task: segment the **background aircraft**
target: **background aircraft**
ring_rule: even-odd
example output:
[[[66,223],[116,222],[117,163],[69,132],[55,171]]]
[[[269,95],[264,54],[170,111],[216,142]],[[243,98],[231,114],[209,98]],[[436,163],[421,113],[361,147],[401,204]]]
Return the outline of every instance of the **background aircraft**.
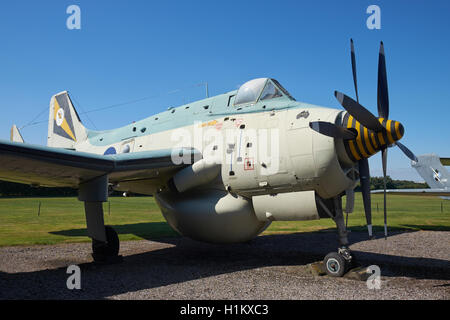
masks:
[[[450,158],[441,158],[435,154],[426,154],[417,157],[417,161],[412,160],[411,165],[419,174],[423,178],[430,188],[428,189],[389,189],[385,191],[388,193],[402,195],[418,195],[441,196],[442,199],[450,200],[450,175],[445,167],[450,165]],[[385,190],[375,190],[371,193],[381,193]]]

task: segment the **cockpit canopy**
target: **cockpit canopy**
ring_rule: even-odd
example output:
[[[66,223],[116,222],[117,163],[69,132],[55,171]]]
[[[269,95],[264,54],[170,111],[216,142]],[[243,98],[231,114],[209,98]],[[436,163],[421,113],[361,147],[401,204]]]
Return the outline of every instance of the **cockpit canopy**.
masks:
[[[275,98],[284,97],[288,98],[291,100],[295,100],[281,85],[278,81],[274,79],[264,78],[257,78],[249,81],[243,84],[239,89],[235,100],[234,105],[251,104],[257,103],[259,101],[267,100]]]

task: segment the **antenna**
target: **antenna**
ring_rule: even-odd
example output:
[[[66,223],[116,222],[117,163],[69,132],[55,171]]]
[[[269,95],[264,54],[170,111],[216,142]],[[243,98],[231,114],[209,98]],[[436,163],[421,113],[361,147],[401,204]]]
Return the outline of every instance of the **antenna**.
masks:
[[[206,98],[208,98],[209,97],[208,84],[209,83],[205,82],[206,92]]]

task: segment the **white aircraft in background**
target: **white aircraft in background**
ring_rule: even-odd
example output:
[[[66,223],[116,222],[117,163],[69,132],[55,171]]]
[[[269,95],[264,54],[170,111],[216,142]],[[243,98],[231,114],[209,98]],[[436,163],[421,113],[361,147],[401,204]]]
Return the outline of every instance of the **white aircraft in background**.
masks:
[[[450,166],[450,158],[441,158],[435,154],[426,154],[417,157],[417,161],[413,160],[411,162],[411,166],[416,169],[420,176],[423,178],[430,188],[424,189],[390,189],[386,190],[387,193],[401,195],[416,195],[439,196],[443,199],[450,200],[450,174],[444,166]],[[385,190],[375,190],[370,193],[383,193]]]

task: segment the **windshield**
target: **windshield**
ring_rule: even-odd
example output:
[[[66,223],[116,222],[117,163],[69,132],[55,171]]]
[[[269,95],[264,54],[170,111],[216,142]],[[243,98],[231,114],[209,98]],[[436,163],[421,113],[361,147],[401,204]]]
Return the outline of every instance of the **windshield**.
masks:
[[[295,101],[295,100],[290,94],[277,80],[273,79],[271,79],[274,83],[286,96],[290,98],[290,99]]]
[[[277,88],[274,85],[271,81],[268,81],[261,95],[260,100],[265,100],[274,98],[279,97],[283,96],[282,95],[281,91]]]

